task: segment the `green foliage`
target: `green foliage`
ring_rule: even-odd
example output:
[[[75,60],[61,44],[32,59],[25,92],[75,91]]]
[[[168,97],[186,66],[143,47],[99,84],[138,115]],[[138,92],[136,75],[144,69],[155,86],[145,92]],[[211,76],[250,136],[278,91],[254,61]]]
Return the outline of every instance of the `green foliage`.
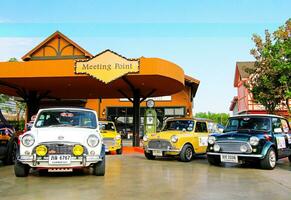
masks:
[[[290,114],[290,108],[288,103],[291,98],[291,37],[291,18],[284,24],[286,25],[280,27],[271,35],[267,29],[265,32],[265,41],[263,41],[261,37],[257,35],[253,35],[252,39],[254,42],[256,47],[249,52],[256,58],[254,68],[245,70],[250,74],[249,82],[245,84],[249,90],[252,94],[255,102],[262,104],[266,109],[270,113],[276,113],[276,109],[278,108],[278,105],[284,104],[288,109]]]
[[[195,117],[200,118],[204,118],[212,120],[215,122],[219,123],[223,125],[226,125],[227,121],[229,117],[229,114],[225,113],[216,113],[206,112],[208,113],[204,112],[200,112],[195,114]]]

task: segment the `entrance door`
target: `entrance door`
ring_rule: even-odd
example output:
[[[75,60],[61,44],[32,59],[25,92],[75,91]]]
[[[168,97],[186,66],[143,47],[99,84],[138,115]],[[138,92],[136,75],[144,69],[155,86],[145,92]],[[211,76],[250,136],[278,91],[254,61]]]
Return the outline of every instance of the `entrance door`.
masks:
[[[208,134],[207,123],[204,121],[197,121],[195,127],[195,135],[197,134],[198,145],[197,149],[195,153],[205,153],[207,148],[208,142]],[[195,148],[196,150],[196,147]]]

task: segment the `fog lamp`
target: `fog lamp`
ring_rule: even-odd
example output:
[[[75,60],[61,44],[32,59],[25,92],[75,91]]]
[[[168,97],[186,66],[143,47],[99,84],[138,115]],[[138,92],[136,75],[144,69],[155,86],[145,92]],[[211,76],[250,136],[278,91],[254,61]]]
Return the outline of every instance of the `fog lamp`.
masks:
[[[73,154],[76,156],[81,156],[83,154],[84,150],[84,148],[80,145],[75,145],[73,149]]]
[[[240,151],[243,152],[247,152],[248,148],[246,145],[241,145],[240,147]]]
[[[39,147],[38,145],[36,149],[36,153],[38,156],[42,156],[42,157],[46,155],[47,153],[47,147],[44,145],[39,145]]]

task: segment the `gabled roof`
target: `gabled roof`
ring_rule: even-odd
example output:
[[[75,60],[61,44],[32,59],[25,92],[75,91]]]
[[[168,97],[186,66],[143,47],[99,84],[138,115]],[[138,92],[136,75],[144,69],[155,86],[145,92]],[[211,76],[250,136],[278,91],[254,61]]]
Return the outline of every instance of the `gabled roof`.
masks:
[[[59,59],[77,59],[88,58],[92,57],[92,54],[91,54],[59,31],[57,31],[51,35],[34,48],[22,57],[22,61],[37,60]]]
[[[249,62],[236,62],[235,76],[234,79],[234,87],[237,87],[240,80],[241,79],[247,79],[249,77],[249,73],[246,72],[246,69],[249,68],[253,68],[255,62],[247,61]]]

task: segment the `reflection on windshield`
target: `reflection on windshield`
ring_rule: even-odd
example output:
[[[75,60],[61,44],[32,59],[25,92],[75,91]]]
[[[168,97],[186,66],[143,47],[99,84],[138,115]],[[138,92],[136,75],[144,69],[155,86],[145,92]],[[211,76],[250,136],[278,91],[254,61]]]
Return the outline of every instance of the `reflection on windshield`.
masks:
[[[112,123],[103,122],[99,122],[99,126],[100,130],[104,130],[113,131],[115,130],[114,124]]]
[[[94,129],[97,127],[95,114],[93,112],[87,111],[82,111],[62,110],[54,110],[50,111],[44,111],[40,113],[37,120],[35,124],[35,126],[39,128],[44,127],[73,127],[86,128],[90,128]]]
[[[270,121],[268,118],[256,117],[258,118],[250,117],[243,117],[245,118],[241,118],[231,119],[229,120],[226,129],[223,131],[225,132],[241,130],[250,130],[265,131],[269,131],[270,129]]]
[[[194,122],[191,120],[177,120],[173,121],[168,121],[165,126],[163,130],[163,131],[172,130],[177,130],[184,131],[182,130],[188,131],[192,131],[194,126]]]

